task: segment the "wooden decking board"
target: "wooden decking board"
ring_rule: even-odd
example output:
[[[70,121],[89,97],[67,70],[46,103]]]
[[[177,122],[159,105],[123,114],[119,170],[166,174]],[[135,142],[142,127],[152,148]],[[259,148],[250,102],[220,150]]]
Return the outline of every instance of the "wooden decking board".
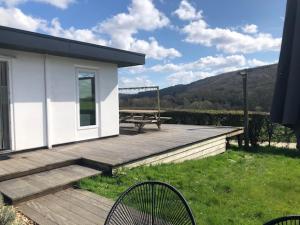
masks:
[[[0,181],[3,181],[24,176],[36,173],[42,172],[61,167],[73,164],[80,159],[76,158],[65,155],[65,159],[59,159],[54,160],[54,157],[50,157],[46,154],[44,154],[45,150],[40,151],[21,154],[12,155],[10,159],[0,161]],[[59,154],[55,157],[59,158]]]
[[[77,181],[83,178],[92,176],[97,175],[101,173],[100,171],[76,165],[71,165],[73,166],[69,166],[49,171],[36,174],[30,175],[23,177],[0,182],[0,191],[13,202],[17,202],[48,191],[50,190],[57,189]]]
[[[44,151],[37,157],[34,159],[37,161],[39,160],[44,162],[44,166],[47,166],[52,164],[56,164],[67,161],[73,160],[77,160],[79,158],[71,155],[69,155],[61,154],[60,152],[56,152]]]
[[[57,206],[55,205],[50,205],[49,202],[44,198],[46,197],[43,197],[27,202],[26,205],[37,210],[40,214],[46,218],[51,220],[60,225],[70,225],[75,224],[77,223],[75,223],[64,215],[63,216],[60,210],[57,210]],[[42,223],[39,221],[35,221],[39,224]],[[22,206],[20,206],[21,211],[22,210]],[[27,216],[30,218],[30,215]],[[80,225],[80,224],[76,224],[78,225]]]
[[[78,225],[102,225],[113,204],[112,201],[83,190],[74,189],[60,190],[69,184],[82,178],[91,176],[101,173],[97,170],[91,169],[83,166],[88,165],[92,168],[110,168],[110,170],[120,167],[126,166],[130,167],[142,165],[176,162],[181,162],[186,160],[206,157],[224,152],[226,148],[226,137],[240,134],[243,129],[226,127],[222,128],[203,126],[164,125],[162,130],[148,129],[148,132],[137,135],[121,135],[117,137],[73,144],[59,147],[49,150],[45,150],[13,155],[11,159],[7,160],[0,164],[0,180],[7,179],[11,176],[23,176],[15,179],[0,182],[0,190],[3,194],[17,203],[21,211],[30,218],[42,225],[49,225],[60,224],[67,225],[71,224]],[[29,172],[37,172],[42,171],[32,175],[24,176]],[[48,195],[41,197],[40,193]],[[69,165],[73,163],[81,165]],[[10,163],[15,165],[9,167]]]
[[[174,162],[182,162],[186,160],[197,159],[203,158],[206,157],[215,155],[221,153],[225,151],[225,143],[224,145],[220,145],[214,146],[210,148],[209,148],[202,152],[198,152],[184,156],[178,158],[174,160],[172,161]]]
[[[90,203],[86,198],[82,198],[81,195],[72,193],[69,189],[65,190],[54,194],[62,200],[70,203],[71,204],[75,205],[82,208],[87,211],[105,220],[108,212],[110,210],[111,206],[109,208],[107,207],[103,207],[100,205],[95,205]],[[98,209],[100,208],[101,210]]]
[[[16,173],[21,171],[28,170],[28,166],[25,164],[20,163],[20,160],[18,159],[15,160],[14,160],[12,164],[10,160],[8,160],[0,161],[2,168],[5,168],[8,172],[9,173]]]
[[[121,166],[124,161],[125,161],[124,165],[128,164],[126,163],[131,163],[136,161],[140,161],[144,159],[155,157],[160,155],[161,155],[163,159],[166,154],[167,157],[169,152],[169,155],[174,155],[174,151],[176,151],[176,149],[169,151],[165,152],[167,153],[162,153],[158,151],[142,151],[142,149],[141,148],[141,152],[139,152],[143,154],[137,155],[138,154],[133,155],[129,154],[124,158],[122,160],[120,163]],[[185,150],[184,151],[185,145],[184,147],[179,149],[180,153],[184,152]],[[224,145],[225,143],[225,137],[224,139]],[[142,164],[143,163],[139,164],[142,165]],[[140,156],[143,155],[142,157]],[[119,166],[118,164],[117,166]],[[218,139],[217,140],[218,142]]]
[[[68,154],[75,155],[83,159],[93,160],[96,162],[98,162],[104,165],[113,165],[116,159],[116,154],[110,152],[106,149],[98,148],[100,149],[91,149],[87,147],[81,147],[83,148],[78,151],[77,150],[70,150],[70,149],[64,154],[70,155]],[[106,159],[104,160],[101,159]]]
[[[143,160],[139,160],[135,162],[123,165],[129,168],[138,166],[143,165],[150,165],[175,162],[187,160],[189,158],[198,158],[201,156],[205,156],[207,151],[213,151],[212,148],[217,148],[215,147],[221,148],[224,153],[226,145],[224,138],[220,138],[215,141],[207,141],[207,143],[201,143],[190,146],[180,149],[161,154],[147,158]]]
[[[51,150],[40,150],[42,151],[33,152],[17,155],[16,156],[16,157],[21,158],[25,158],[25,159],[33,161],[35,163],[40,164],[40,167],[46,167],[50,165],[63,163],[67,161],[75,161],[79,159],[77,156],[69,155],[64,154],[59,152],[55,152]]]
[[[83,148],[92,146],[93,149],[91,154],[87,151],[83,157],[87,157],[89,155],[88,159],[96,158],[101,161],[101,156],[97,156],[97,145],[99,145],[99,152],[101,149],[101,154],[109,156],[103,157],[102,162],[115,166],[123,164],[129,161],[133,161],[137,159],[146,157],[154,154],[158,154],[164,151],[172,149],[178,147],[190,144],[194,142],[198,142],[202,140],[202,138],[213,137],[206,134],[201,137],[197,135],[191,136],[190,133],[192,132],[180,132],[175,135],[174,136],[174,132],[169,130],[165,131],[160,132],[157,132],[141,134],[142,138],[136,135],[130,136],[122,135],[113,139],[100,140],[93,143],[83,143]],[[212,132],[217,129],[216,135],[220,135],[225,133],[229,133],[233,130],[237,130],[238,129],[227,128],[221,129],[217,128],[203,127],[204,130]],[[188,126],[192,129],[198,129],[198,126]],[[112,157],[115,163],[113,164],[111,159],[107,159]],[[186,127],[184,126],[177,126],[180,127],[176,130]],[[134,143],[134,145],[128,145],[128,143]],[[163,140],[164,137],[166,141]]]
[[[29,192],[30,193],[35,193],[39,191],[37,187],[31,184],[27,181],[21,178],[20,178],[16,180],[11,180],[5,181],[5,183],[0,182],[0,192],[5,196],[11,200],[17,200],[22,196],[27,196]]]
[[[159,163],[164,163],[175,162],[181,159],[182,159],[182,161],[186,160],[188,157],[193,156],[194,156],[195,160],[197,155],[205,155],[207,151],[211,150],[212,148],[221,147],[222,147],[225,152],[225,142],[220,141],[215,143],[201,147],[198,147],[192,148],[182,152],[178,152],[174,154],[166,155],[166,156],[159,159],[160,160],[155,160]],[[153,162],[155,162],[154,160]]]
[[[78,189],[75,189],[74,191],[84,196],[90,200],[94,200],[96,204],[99,204],[104,205],[110,208],[112,206],[113,202],[113,201],[103,197],[90,192]]]
[[[79,157],[67,155],[62,152],[47,151],[49,152],[46,153],[46,157],[47,156],[54,158],[52,159],[58,162],[68,160],[77,160],[78,158]]]
[[[29,168],[30,170],[38,167],[42,167],[44,164],[45,163],[40,160],[34,160],[33,156],[32,158],[25,158],[25,157],[23,158],[22,156],[21,160],[28,165],[31,165],[31,168]]]
[[[89,192],[81,190],[81,192],[77,192],[77,190],[75,189],[73,189],[71,194],[69,193],[67,194],[73,196],[78,199],[79,199],[84,202],[88,202],[91,205],[98,208],[102,208],[101,209],[104,213],[104,218],[107,212],[108,213],[111,208],[111,207],[113,204],[113,202],[107,199],[105,200],[102,199],[106,199],[100,196],[96,195],[96,196],[97,197],[90,196],[85,194],[85,192],[90,193],[93,195],[95,195],[94,193]]]
[[[99,163],[101,165],[102,163],[102,165],[110,167],[114,165],[118,159],[118,158],[113,159],[115,160],[103,160],[103,157],[105,157],[105,155],[103,156],[99,156],[99,154],[95,154],[89,153],[85,155],[84,159],[94,161],[92,162]]]
[[[56,195],[55,194],[51,195],[45,196],[46,203],[51,209],[54,205],[63,210],[59,210],[59,212],[63,213],[64,217],[65,216],[72,221],[76,223],[83,224],[97,224],[97,222],[102,221],[104,222],[102,217],[99,216],[92,213],[88,210],[85,209],[81,206],[79,206],[73,203],[73,199],[72,198],[68,198],[68,200],[62,199]]]
[[[112,201],[104,198],[95,194],[82,190],[79,191],[71,188],[53,194],[35,199],[22,203],[17,206],[20,211],[40,225],[72,225],[70,224],[79,225],[103,225],[110,209],[114,203]],[[106,202],[107,205],[104,210],[102,206],[103,202]]]
[[[125,134],[115,137],[67,145],[58,147],[51,150],[41,150],[13,155],[8,160],[0,161],[0,181],[45,171],[76,163],[89,161],[95,165],[115,167],[130,163],[131,162],[165,153],[169,151],[174,151],[196,143],[202,142],[204,143],[208,140],[213,140],[222,136],[228,136],[240,134],[242,130],[241,128],[223,127],[197,126],[189,125],[163,125],[161,132],[150,127],[145,129],[145,133],[135,135]]]
[[[37,211],[37,210],[25,204],[18,207],[19,212],[20,211],[29,218],[34,221],[39,221],[39,224],[46,225],[59,225],[59,223],[51,220],[52,219],[47,218],[46,216],[42,215],[40,210]]]
[[[4,166],[2,167],[0,167],[0,177],[3,176],[4,176],[10,173],[9,170],[5,169]],[[0,165],[2,162],[3,161],[0,161]]]

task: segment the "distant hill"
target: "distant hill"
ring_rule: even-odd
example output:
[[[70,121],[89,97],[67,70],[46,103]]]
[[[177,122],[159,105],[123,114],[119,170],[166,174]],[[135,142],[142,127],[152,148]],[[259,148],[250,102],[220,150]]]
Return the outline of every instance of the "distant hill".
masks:
[[[242,109],[243,103],[242,82],[242,78],[239,74],[240,71],[234,71],[199,80],[195,82],[185,85],[178,85],[165,88],[160,91],[162,108],[183,109],[220,109],[227,110]],[[277,64],[270,65],[249,69],[248,81],[249,109],[255,111],[269,111],[271,106],[273,91],[276,79]],[[149,91],[131,95],[120,94],[120,107],[153,107],[155,103],[155,92]]]

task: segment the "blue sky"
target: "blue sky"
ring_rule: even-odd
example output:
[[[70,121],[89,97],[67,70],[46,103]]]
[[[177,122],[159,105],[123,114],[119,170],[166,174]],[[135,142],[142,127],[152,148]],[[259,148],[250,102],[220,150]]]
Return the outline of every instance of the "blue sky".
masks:
[[[132,86],[159,85],[163,87],[179,84],[183,84],[228,71],[257,66],[277,62],[279,53],[283,26],[286,0],[280,0],[175,0],[40,0],[0,0],[0,25],[18,28],[83,41],[145,53],[147,57],[145,66],[121,69],[119,73],[120,86]]]

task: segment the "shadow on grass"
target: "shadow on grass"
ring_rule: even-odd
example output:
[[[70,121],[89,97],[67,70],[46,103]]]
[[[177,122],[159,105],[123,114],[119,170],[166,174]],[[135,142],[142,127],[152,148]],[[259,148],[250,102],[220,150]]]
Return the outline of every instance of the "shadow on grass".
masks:
[[[260,146],[256,147],[252,147],[247,150],[246,149],[233,146],[231,146],[230,149],[232,149],[234,151],[243,151],[245,152],[258,154],[265,155],[276,155],[289,157],[294,158],[300,158],[300,151],[296,149],[281,148],[275,147],[268,147],[270,146],[262,147]]]

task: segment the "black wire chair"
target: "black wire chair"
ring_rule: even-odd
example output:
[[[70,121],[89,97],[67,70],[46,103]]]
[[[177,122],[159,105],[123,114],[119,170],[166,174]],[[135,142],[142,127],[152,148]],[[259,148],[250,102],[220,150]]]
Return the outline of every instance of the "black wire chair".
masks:
[[[149,181],[145,182],[139,183],[130,188],[122,194],[113,206],[108,215],[105,222],[105,225],[195,225],[195,221],[192,212],[183,196],[173,187],[170,185],[165,183],[153,181]]]
[[[293,216],[289,216],[277,218],[270,221],[264,224],[265,225],[300,225],[300,215],[291,215]]]

